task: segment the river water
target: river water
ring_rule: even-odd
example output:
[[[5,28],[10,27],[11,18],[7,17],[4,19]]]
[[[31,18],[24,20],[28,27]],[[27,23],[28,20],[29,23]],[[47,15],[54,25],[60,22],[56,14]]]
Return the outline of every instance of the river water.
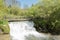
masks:
[[[13,40],[60,40],[60,36],[56,37],[57,36],[51,36],[50,34],[46,34],[37,32],[35,28],[34,27],[34,23],[31,21],[19,21],[17,22],[9,22],[10,32],[10,39]]]

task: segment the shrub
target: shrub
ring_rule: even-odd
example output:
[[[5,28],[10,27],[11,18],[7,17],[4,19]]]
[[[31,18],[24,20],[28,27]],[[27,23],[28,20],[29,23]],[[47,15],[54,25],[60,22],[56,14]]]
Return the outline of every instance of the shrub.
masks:
[[[4,34],[7,33],[9,33],[9,28],[7,24],[7,21],[5,20],[1,20],[0,23],[0,28]]]

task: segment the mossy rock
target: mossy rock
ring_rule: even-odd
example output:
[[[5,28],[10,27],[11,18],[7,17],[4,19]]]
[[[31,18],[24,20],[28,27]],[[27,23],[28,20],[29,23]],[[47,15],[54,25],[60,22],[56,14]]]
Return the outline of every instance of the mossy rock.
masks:
[[[9,32],[9,27],[6,25],[0,25],[0,28],[4,34],[10,33]]]

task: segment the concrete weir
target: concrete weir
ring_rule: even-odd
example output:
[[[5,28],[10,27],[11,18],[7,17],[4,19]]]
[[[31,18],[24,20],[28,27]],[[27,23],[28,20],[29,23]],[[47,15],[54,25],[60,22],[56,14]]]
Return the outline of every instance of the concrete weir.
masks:
[[[23,21],[31,21],[33,19],[30,17],[13,17],[15,18],[11,17],[13,18],[7,17],[6,20],[7,18],[8,22],[12,22],[16,21],[14,22]]]

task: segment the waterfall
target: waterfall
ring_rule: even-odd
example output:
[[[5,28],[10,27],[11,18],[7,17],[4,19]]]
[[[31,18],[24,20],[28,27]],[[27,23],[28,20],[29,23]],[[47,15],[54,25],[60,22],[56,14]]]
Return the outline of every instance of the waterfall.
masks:
[[[19,21],[17,22],[9,22],[10,32],[10,34],[11,40],[55,40],[53,39],[52,38],[48,33],[47,35],[42,33],[37,32],[35,28],[34,27],[34,23],[31,21]]]

